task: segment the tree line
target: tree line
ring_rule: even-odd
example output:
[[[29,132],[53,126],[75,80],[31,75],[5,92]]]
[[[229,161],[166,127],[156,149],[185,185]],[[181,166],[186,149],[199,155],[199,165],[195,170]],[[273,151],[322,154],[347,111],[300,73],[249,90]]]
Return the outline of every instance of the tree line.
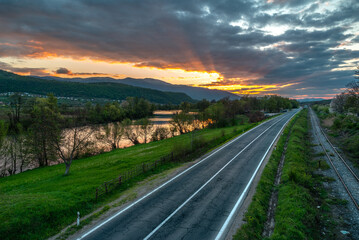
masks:
[[[166,107],[165,105],[155,105],[143,99],[130,97],[121,103],[116,101],[107,103],[103,105],[88,103],[81,107],[74,107],[58,104],[57,98],[50,94],[45,98],[38,98],[24,99],[20,94],[15,94],[10,97],[10,103],[7,121],[0,121],[0,153],[5,165],[1,167],[0,176],[10,175],[23,171],[26,166],[44,167],[59,161],[65,163],[65,175],[69,174],[70,168],[73,160],[85,155],[95,154],[93,146],[97,140],[109,145],[112,150],[119,148],[121,139],[126,139],[135,145],[152,141],[156,141],[208,127],[214,128],[230,126],[252,122],[257,122],[265,119],[264,112],[278,112],[284,109],[295,108],[299,106],[297,101],[275,95],[262,97],[262,98],[245,96],[237,100],[231,100],[227,98],[217,101],[202,100],[195,103],[183,102],[179,105],[167,105],[168,109],[180,109],[173,116],[168,127],[155,127],[148,117],[152,115],[154,110]]]
[[[26,166],[42,167],[50,165],[52,162],[56,162],[60,159],[66,166],[65,174],[68,174],[72,161],[81,155],[86,153],[91,154],[90,148],[93,143],[89,138],[101,128],[104,128],[105,136],[96,136],[96,140],[101,140],[107,143],[112,138],[112,149],[119,147],[117,142],[120,137],[125,136],[135,144],[139,143],[144,131],[146,133],[144,137],[146,142],[148,137],[149,131],[152,125],[148,119],[152,114],[154,105],[143,99],[129,97],[123,103],[113,102],[107,103],[103,105],[87,103],[85,107],[75,108],[64,107],[58,104],[57,99],[54,95],[50,94],[45,98],[37,98],[25,99],[19,94],[10,95],[10,101],[8,113],[8,120],[0,120],[0,153],[1,157],[0,166],[0,176],[10,175],[23,171]],[[134,123],[142,125],[140,131],[131,127],[134,119],[139,119]],[[112,125],[106,124],[102,126],[97,123],[108,123],[114,122]]]
[[[203,100],[196,103],[192,103],[184,102],[180,104],[179,109],[182,111],[175,113],[171,122],[172,130],[177,131],[181,134],[194,130],[203,128],[208,126],[212,128],[217,127],[221,127],[232,126],[245,123],[246,122],[257,122],[263,120],[265,117],[265,112],[279,112],[285,109],[290,109],[299,107],[299,104],[296,100],[290,99],[275,95],[270,95],[272,96],[256,97],[244,96],[236,100],[230,100],[229,98],[225,98],[218,101],[213,101]]]

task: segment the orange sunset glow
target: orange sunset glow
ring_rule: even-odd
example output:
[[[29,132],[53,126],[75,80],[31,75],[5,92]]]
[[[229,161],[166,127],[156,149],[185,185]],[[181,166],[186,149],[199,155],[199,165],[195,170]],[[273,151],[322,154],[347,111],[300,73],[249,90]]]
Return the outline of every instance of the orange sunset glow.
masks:
[[[326,98],[337,95],[348,81],[349,82],[358,63],[358,22],[349,23],[352,19],[350,7],[346,1],[334,1],[294,4],[287,1],[267,0],[254,5],[245,4],[237,9],[237,14],[230,13],[228,5],[214,5],[210,3],[195,3],[187,9],[180,4],[156,6],[140,5],[114,7],[103,6],[107,11],[97,10],[82,2],[70,8],[63,2],[54,3],[54,8],[44,10],[43,15],[37,12],[16,10],[16,7],[2,14],[0,31],[0,69],[24,75],[70,78],[109,77],[115,79],[132,78],[141,79],[148,78],[161,80],[171,84],[192,86],[225,91],[239,95],[248,94],[255,95],[278,94],[289,97],[307,96],[313,98],[319,97]],[[331,25],[332,15],[343,8],[348,12]],[[57,8],[64,10],[59,12],[53,11]],[[111,16],[112,9],[118,9]],[[283,21],[284,17],[293,21]],[[97,16],[96,20],[88,16]],[[266,21],[260,16],[266,16]],[[39,6],[39,9],[48,7]]]

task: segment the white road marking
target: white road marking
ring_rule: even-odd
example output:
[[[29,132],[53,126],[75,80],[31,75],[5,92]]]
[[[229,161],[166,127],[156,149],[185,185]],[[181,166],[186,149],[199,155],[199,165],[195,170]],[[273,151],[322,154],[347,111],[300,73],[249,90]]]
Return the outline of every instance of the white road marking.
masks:
[[[248,190],[258,171],[269,151],[280,134],[289,121],[300,111],[299,111],[293,115],[283,126],[274,139],[268,148],[261,160],[250,180],[246,186],[246,187],[240,196],[229,215],[223,225],[216,237],[215,240],[219,240],[226,236],[225,235],[225,234],[228,229],[233,218],[243,200]]]
[[[148,240],[155,233],[171,218],[184,206],[196,195],[209,183],[223,170],[235,159],[244,151],[254,142],[266,132],[273,126],[283,119],[282,117],[281,119],[276,122],[269,127],[265,130],[247,145],[239,152],[229,161],[219,170],[204,184],[195,192],[184,202],[173,212],[163,221],[150,233],[144,238],[144,240]]]
[[[236,141],[247,134],[264,124],[269,122],[270,121],[276,119],[274,118],[275,119],[271,119],[268,121],[264,122],[244,133],[232,140],[228,142],[206,157],[190,167],[174,177],[158,187],[145,195],[131,204],[114,215],[98,225],[90,230],[86,233],[76,240],[80,240],[84,238],[92,233],[104,225],[123,213],[152,194],[165,186],[190,170],[206,160],[210,157],[217,153],[219,151]],[[285,116],[279,119],[276,123],[283,119]]]

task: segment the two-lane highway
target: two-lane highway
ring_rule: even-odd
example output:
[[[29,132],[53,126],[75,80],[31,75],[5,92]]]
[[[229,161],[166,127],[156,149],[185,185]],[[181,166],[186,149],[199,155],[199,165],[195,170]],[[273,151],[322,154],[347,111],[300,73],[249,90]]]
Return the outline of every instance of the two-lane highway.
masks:
[[[234,215],[244,199],[253,179],[270,148],[288,121],[298,110],[294,110],[272,119],[245,133],[217,149],[192,166],[128,206],[110,218],[84,233],[79,239],[204,239],[219,239],[224,237]]]

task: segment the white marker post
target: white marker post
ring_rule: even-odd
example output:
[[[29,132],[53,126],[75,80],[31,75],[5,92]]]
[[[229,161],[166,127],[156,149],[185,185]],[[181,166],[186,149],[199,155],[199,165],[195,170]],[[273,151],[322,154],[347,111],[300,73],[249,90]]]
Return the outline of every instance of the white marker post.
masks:
[[[80,212],[77,212],[77,226],[81,225],[80,224]]]

